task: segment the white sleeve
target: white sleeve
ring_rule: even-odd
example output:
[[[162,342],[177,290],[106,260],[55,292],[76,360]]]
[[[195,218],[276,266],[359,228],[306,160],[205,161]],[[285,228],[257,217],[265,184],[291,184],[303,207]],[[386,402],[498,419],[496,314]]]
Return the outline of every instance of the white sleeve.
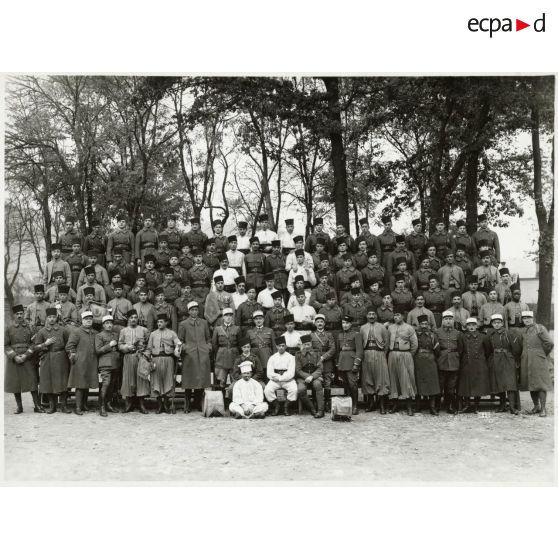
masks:
[[[295,357],[289,354],[290,353],[285,353],[285,356],[288,356],[288,363],[287,370],[281,377],[282,381],[288,381],[293,379],[295,375]]]

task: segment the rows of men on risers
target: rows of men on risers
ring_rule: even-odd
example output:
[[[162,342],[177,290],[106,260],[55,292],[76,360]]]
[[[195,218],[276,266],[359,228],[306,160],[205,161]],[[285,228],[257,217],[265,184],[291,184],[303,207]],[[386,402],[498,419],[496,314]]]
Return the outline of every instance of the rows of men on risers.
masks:
[[[498,301],[503,305],[511,300],[511,277],[507,268],[497,269],[500,258],[498,236],[488,228],[485,215],[478,218],[482,226],[472,238],[466,234],[464,222],[458,221],[455,235],[444,232],[442,222],[428,241],[420,229],[420,219],[413,220],[414,231],[406,237],[392,233],[390,217],[384,216],[385,231],[377,237],[370,233],[367,219],[361,219],[362,234],[355,242],[340,225],[333,240],[323,230],[323,220],[314,219],[314,232],[306,239],[294,233],[293,219],[285,220],[287,229],[280,239],[269,229],[267,216],[261,215],[258,237],[246,238],[247,223],[240,222],[238,235],[223,237],[221,221],[213,222],[214,238],[210,239],[200,231],[199,219],[192,219],[192,230],[184,234],[177,232],[175,215],[169,218],[167,228],[159,235],[153,228],[151,219],[147,218],[143,229],[135,237],[126,229],[126,219],[120,214],[117,230],[110,234],[106,243],[95,221],[92,234],[81,240],[69,216],[66,220],[66,231],[52,248],[52,259],[47,265],[45,277],[47,303],[58,303],[65,324],[78,324],[78,312],[92,303],[105,306],[108,300],[118,325],[123,325],[128,304],[143,302],[142,289],[147,289],[147,302],[155,304],[154,310],[145,305],[139,319],[152,330],[154,326],[153,315],[160,309],[167,311],[173,330],[185,314],[188,300],[197,300],[212,326],[220,317],[220,310],[226,306],[237,309],[251,296],[246,286],[255,286],[258,304],[266,310],[273,307],[271,293],[277,288],[283,295],[283,303],[292,308],[296,303],[294,289],[305,287],[309,304],[317,310],[327,301],[328,291],[334,289],[340,306],[352,303],[348,313],[355,313],[351,288],[362,291],[356,302],[357,321],[363,322],[362,306],[369,302],[381,306],[380,296],[389,294],[394,303],[411,310],[418,293],[425,294],[425,307],[433,310],[438,321],[452,291],[461,292],[466,290],[465,278],[474,270],[480,291],[488,295],[490,288],[496,288]],[[25,317],[32,326],[44,324],[44,303],[37,308],[31,305]],[[464,296],[463,306],[475,317],[483,303],[482,295]],[[237,320],[244,328],[251,323],[250,304],[237,313]],[[207,309],[205,303],[210,290],[217,292],[217,305],[211,296]],[[223,277],[223,289],[213,285],[218,277]],[[114,287],[122,282],[122,295],[118,297]],[[62,285],[71,287],[67,294],[59,292]],[[81,244],[87,248],[87,258],[81,251]],[[137,259],[138,266],[128,263]],[[432,288],[433,274],[437,284]],[[403,276],[403,287],[397,280]]]
[[[138,312],[132,308],[127,314],[127,326],[116,332],[111,315],[102,317],[103,332],[93,330],[93,313],[87,310],[81,313],[82,326],[74,328],[59,325],[56,307],[47,309],[47,323],[34,336],[24,320],[23,305],[13,306],[14,322],[5,332],[6,369],[4,390],[16,396],[16,414],[23,413],[22,392],[32,392],[35,413],[44,411],[39,402],[38,389],[49,397],[49,414],[56,412],[59,396],[62,412],[70,412],[67,405],[68,387],[76,390],[75,414],[82,415],[87,409],[88,390],[100,387],[100,416],[120,410],[112,406],[111,394],[118,390],[127,400],[125,412],[131,412],[136,400],[140,413],[147,414],[144,398],[157,397],[157,413],[174,412],[175,374],[178,367],[185,390],[184,411],[189,412],[192,393],[199,394],[214,383],[213,373],[224,393],[233,394],[229,409],[236,418],[263,418],[268,408],[264,398],[273,405],[272,415],[279,414],[279,393],[284,392],[283,414],[290,415],[289,406],[298,398],[315,418],[322,418],[330,403],[330,390],[334,367],[340,373],[346,393],[352,398],[352,414],[358,414],[358,392],[360,384],[369,412],[379,403],[380,414],[386,414],[386,401],[391,400],[390,412],[395,413],[400,400],[406,401],[408,415],[414,415],[413,400],[420,406],[423,397],[429,400],[431,414],[439,415],[443,395],[447,413],[476,412],[480,397],[497,393],[500,397],[499,411],[504,411],[508,399],[512,415],[520,414],[519,390],[530,391],[534,406],[531,413],[546,417],[546,393],[552,389],[548,358],[554,344],[544,326],[535,323],[532,310],[521,312],[522,328],[505,329],[502,314],[491,315],[491,329],[485,334],[478,331],[476,318],[467,318],[465,333],[454,328],[454,313],[449,309],[442,315],[442,327],[433,330],[426,314],[419,315],[417,330],[404,322],[402,310],[394,309],[393,323],[387,326],[377,322],[377,312],[371,306],[366,309],[366,323],[354,332],[352,316],[345,315],[341,320],[342,330],[334,337],[325,330],[326,316],[317,313],[313,321],[314,331],[296,332],[294,316],[284,316],[286,332],[275,339],[272,331],[263,327],[264,315],[260,309],[253,313],[255,326],[243,338],[239,326],[233,325],[233,309],[225,308],[222,312],[223,323],[210,336],[208,323],[199,317],[199,304],[192,300],[188,305],[189,317],[180,323],[177,334],[167,327],[167,313],[156,315],[157,329],[151,332],[138,324]],[[317,407],[308,396],[309,388],[313,393]]]

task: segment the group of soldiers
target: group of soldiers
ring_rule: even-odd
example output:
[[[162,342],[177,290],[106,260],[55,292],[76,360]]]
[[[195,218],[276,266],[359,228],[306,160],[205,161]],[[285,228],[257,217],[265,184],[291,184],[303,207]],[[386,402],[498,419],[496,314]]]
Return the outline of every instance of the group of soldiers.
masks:
[[[431,414],[477,412],[481,396],[499,396],[498,411],[520,412],[519,390],[532,392],[533,412],[546,417],[546,392],[552,388],[547,357],[553,346],[552,338],[521,299],[520,280],[501,265],[499,240],[484,215],[479,216],[480,229],[469,237],[464,221],[457,221],[455,232],[448,232],[441,221],[427,238],[419,218],[412,220],[413,229],[407,236],[393,232],[390,216],[383,216],[384,231],[377,236],[371,233],[367,218],[359,219],[360,235],[354,239],[340,224],[332,237],[324,229],[323,219],[315,217],[308,238],[294,232],[294,219],[287,219],[281,235],[270,229],[267,215],[261,214],[256,233],[248,237],[248,223],[239,221],[237,234],[225,236],[221,220],[211,222],[212,238],[202,232],[199,218],[191,219],[189,232],[178,231],[176,216],[169,216],[165,230],[157,231],[150,216],[134,236],[124,215],[117,216],[117,228],[105,237],[97,220],[92,222],[92,233],[82,238],[72,217],[65,218],[65,231],[52,247],[43,283],[34,286],[35,300],[26,307],[13,306],[14,321],[5,331],[6,369],[4,391],[15,394],[17,414],[23,412],[21,393],[32,392],[35,412],[69,412],[68,393],[75,389],[74,414],[87,412],[89,390],[99,388],[99,415],[122,410],[148,413],[144,400],[156,397],[157,413],[175,412],[174,398],[178,375],[185,391],[184,412],[200,406],[205,388],[221,389],[232,415],[242,419],[264,417],[271,406],[271,415],[289,414],[296,399],[317,419],[331,408],[331,388],[340,383],[352,400],[352,414],[358,414],[359,387],[363,393],[366,411],[397,412],[399,401],[405,401],[409,416],[426,403]]]

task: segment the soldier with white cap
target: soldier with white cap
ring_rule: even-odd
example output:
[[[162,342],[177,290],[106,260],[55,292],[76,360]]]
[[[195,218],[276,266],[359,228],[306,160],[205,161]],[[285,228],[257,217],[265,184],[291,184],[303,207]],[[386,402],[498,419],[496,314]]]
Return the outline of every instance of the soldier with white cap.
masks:
[[[272,416],[277,416],[279,413],[279,404],[276,393],[278,389],[285,389],[287,393],[283,411],[286,416],[290,416],[289,407],[290,403],[296,401],[297,395],[297,385],[294,378],[296,366],[295,357],[290,354],[286,351],[286,342],[284,337],[280,336],[276,341],[277,347],[277,351],[267,360],[267,376],[269,380],[265,387],[264,392],[266,399],[273,404]]]
[[[258,309],[253,312],[254,327],[248,329],[246,336],[249,338],[251,346],[254,351],[259,357],[263,367],[265,368],[270,357],[276,350],[275,339],[275,335],[272,329],[264,326],[264,314],[262,310]]]
[[[443,312],[442,317],[442,324],[435,332],[438,338],[439,346],[439,352],[437,360],[440,388],[444,398],[444,403],[448,413],[453,414],[457,413],[458,409],[456,397],[457,382],[459,377],[460,357],[458,342],[460,335],[459,331],[454,326],[454,315],[451,309]],[[441,396],[438,403],[438,410],[440,410],[441,404]]]
[[[531,413],[543,417],[547,417],[546,406],[546,392],[552,390],[548,357],[554,346],[553,340],[544,326],[535,322],[533,311],[527,310],[522,312],[522,319],[524,326],[522,339],[523,343],[521,362],[519,390],[524,391],[529,390],[534,406]]]
[[[253,364],[251,361],[242,361],[239,366],[241,375],[241,379],[235,382],[232,394],[232,401],[229,406],[230,414],[238,419],[245,418],[265,418],[265,414],[268,409],[268,405],[264,400],[264,392],[261,384],[252,378]]]
[[[74,412],[77,415],[83,415],[83,411],[88,411],[87,404],[88,390],[98,388],[98,361],[95,346],[95,337],[97,332],[93,328],[93,313],[88,310],[81,313],[81,327],[72,328],[67,344],[65,348],[71,363],[71,367],[68,382],[68,387],[75,388],[76,405]]]

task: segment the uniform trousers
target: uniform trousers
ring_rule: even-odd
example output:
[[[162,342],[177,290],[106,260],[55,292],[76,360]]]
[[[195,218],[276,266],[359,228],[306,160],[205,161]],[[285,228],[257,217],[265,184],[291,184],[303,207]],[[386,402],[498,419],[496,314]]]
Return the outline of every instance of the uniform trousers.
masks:
[[[255,404],[244,404],[244,407],[248,405],[251,410],[251,414],[265,414],[268,409],[268,403],[264,402],[259,403]],[[229,410],[231,414],[238,414],[241,416],[247,416],[241,404],[231,402],[229,406]]]
[[[308,395],[307,391],[310,386],[315,396],[318,409],[323,410],[324,404],[324,390],[322,380],[321,378],[315,378],[311,383],[307,383],[302,379],[297,379],[297,390],[298,398],[304,401],[308,399]]]
[[[438,374],[439,376],[439,382],[441,391],[445,396],[450,395],[455,395],[457,389],[457,385],[459,376],[459,371],[453,371],[439,370]]]
[[[265,397],[269,402],[273,402],[276,398],[276,389],[283,389],[287,390],[287,401],[296,401],[297,397],[297,382],[293,379],[285,382],[278,382],[274,380],[270,380],[266,385],[264,389],[264,393]]]

